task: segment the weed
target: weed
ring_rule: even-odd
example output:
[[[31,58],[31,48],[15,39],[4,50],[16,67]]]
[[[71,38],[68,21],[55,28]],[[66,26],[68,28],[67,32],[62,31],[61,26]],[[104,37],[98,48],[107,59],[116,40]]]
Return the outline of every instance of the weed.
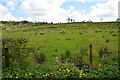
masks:
[[[109,42],[108,38],[105,42]]]
[[[37,62],[41,64],[41,63],[45,62],[46,57],[44,52],[42,52],[36,51],[38,52],[34,54],[37,61]]]

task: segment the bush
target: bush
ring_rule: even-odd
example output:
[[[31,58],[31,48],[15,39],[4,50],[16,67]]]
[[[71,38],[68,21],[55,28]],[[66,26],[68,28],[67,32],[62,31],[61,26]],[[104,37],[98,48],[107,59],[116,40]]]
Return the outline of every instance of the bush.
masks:
[[[46,57],[44,52],[40,52],[38,51],[34,54],[36,61],[37,59],[37,63],[41,63],[40,64],[44,62],[45,62]]]
[[[85,48],[81,48],[80,50],[80,54],[83,56],[86,56],[84,55],[88,56],[87,49]]]
[[[84,70],[79,70],[77,67],[73,66],[68,66],[68,64],[65,65],[61,65],[59,69],[56,70],[58,71],[52,72],[48,75],[47,73],[47,77],[45,73],[43,76],[43,78],[53,78],[51,79],[55,78],[54,79],[58,78],[62,79],[63,78],[69,79],[72,78],[70,79],[75,78],[84,78],[85,76]]]
[[[61,62],[64,63],[65,63],[68,58],[68,63],[71,57],[71,52],[68,50],[66,50],[65,55],[64,53],[61,57]]]
[[[31,61],[30,61],[32,57],[31,56],[31,52],[33,52],[33,49],[31,48],[26,48],[26,43],[29,41],[26,39],[10,39],[6,38],[2,40],[3,44],[2,45],[2,54],[3,60],[2,59],[3,67],[4,69],[5,67],[5,48],[8,48],[9,52],[9,55],[10,67],[14,67],[15,66],[21,68],[21,69],[26,68],[32,66]]]
[[[119,80],[120,76],[119,77],[120,73],[118,70],[118,63],[114,63],[112,64],[106,64],[98,67],[98,70],[89,70],[89,73],[85,74],[89,77],[87,78],[102,78],[100,79],[104,78],[109,79],[107,78],[112,78],[112,79],[116,78],[117,79],[118,78]]]
[[[70,51],[68,50],[66,50],[66,56],[68,59],[71,55]]]
[[[103,63],[107,63],[108,61],[108,59],[107,61],[108,57],[113,53],[107,49],[109,48],[103,47],[105,48],[100,48],[98,51],[99,56]]]

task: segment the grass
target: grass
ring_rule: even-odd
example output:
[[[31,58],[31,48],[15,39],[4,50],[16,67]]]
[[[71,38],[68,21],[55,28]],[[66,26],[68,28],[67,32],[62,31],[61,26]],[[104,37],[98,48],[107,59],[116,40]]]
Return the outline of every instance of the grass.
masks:
[[[74,65],[74,63],[75,62],[71,63],[69,61],[66,63],[65,63],[68,60],[62,61],[61,59],[64,57],[62,56],[73,57],[69,59],[77,59],[76,56],[78,56],[82,55],[83,58],[86,63],[89,64],[89,47],[91,43],[93,46],[93,64],[97,64],[95,65],[102,63],[102,62],[99,56],[103,56],[102,55],[101,51],[99,54],[99,49],[102,47],[107,47],[109,51],[113,52],[112,53],[109,59],[112,60],[114,61],[112,62],[116,62],[116,60],[114,60],[117,55],[116,53],[118,52],[118,37],[115,35],[118,34],[118,29],[119,25],[116,24],[118,23],[70,23],[68,24],[60,24],[48,25],[38,26],[36,27],[31,25],[30,27],[21,27],[17,25],[15,27],[14,25],[12,26],[8,24],[3,24],[2,28],[9,28],[2,31],[2,38],[12,38],[10,39],[24,38],[28,39],[27,43],[25,45],[26,48],[31,48],[32,51],[33,48],[33,52],[31,51],[28,53],[26,49],[25,50],[25,51],[22,55],[21,50],[17,53],[21,53],[21,56],[26,54],[27,57],[31,59],[29,62],[34,62],[32,61],[37,60],[35,67],[37,70],[39,65],[44,65],[45,68],[49,65],[48,68],[51,68],[51,66],[55,66],[56,56],[57,56],[61,63],[61,65],[67,64]],[[39,70],[43,72],[44,72],[45,69],[44,68]],[[13,51],[15,55],[15,51],[16,52],[14,48],[13,47]],[[13,62],[15,66],[15,62],[13,61],[11,61],[11,65],[12,63]],[[112,28],[108,27],[110,26],[115,26]],[[13,53],[11,52],[10,52],[11,56]],[[55,69],[52,69],[52,71],[55,71]],[[77,64],[77,60],[76,62],[75,64]],[[17,63],[21,63],[23,62],[19,62]],[[19,44],[18,47],[20,47]],[[18,55],[17,59],[19,57]],[[28,58],[24,59],[27,60],[27,59]],[[98,26],[101,25],[100,27]],[[3,69],[5,68],[4,66]],[[60,68],[59,66],[58,69]],[[115,56],[114,55],[115,53]],[[4,62],[4,59],[3,60]]]

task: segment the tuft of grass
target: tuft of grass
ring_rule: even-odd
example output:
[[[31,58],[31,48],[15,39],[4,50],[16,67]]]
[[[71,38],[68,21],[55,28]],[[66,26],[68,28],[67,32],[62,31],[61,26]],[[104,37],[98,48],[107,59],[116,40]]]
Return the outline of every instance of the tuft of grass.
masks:
[[[42,33],[41,31],[40,35],[44,35],[43,31]]]
[[[65,38],[65,40],[72,40],[69,38]]]
[[[114,36],[118,36],[115,34],[111,35]]]
[[[105,42],[109,42],[108,38]]]
[[[103,39],[105,36],[102,36]]]
[[[66,50],[66,54],[65,52],[67,58],[69,58],[71,56],[71,52],[68,50]]]
[[[84,34],[80,32],[79,34]]]
[[[95,31],[96,34],[98,31]]]
[[[115,33],[114,32],[114,31],[110,31],[109,34]]]

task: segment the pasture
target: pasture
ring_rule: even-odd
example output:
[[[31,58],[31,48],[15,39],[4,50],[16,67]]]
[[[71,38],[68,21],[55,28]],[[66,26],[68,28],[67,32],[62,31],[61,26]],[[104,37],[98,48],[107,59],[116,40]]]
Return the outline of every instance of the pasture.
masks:
[[[118,29],[120,25],[119,23],[111,22],[102,23],[98,22],[100,23],[70,23],[54,24],[50,24],[38,26],[35,26],[33,22],[31,25],[27,24],[24,25],[26,26],[18,25],[13,25],[12,23],[6,24],[2,24],[2,29],[3,27],[2,34],[2,40],[4,44],[2,46],[2,67],[3,73],[2,77],[5,78],[102,78],[111,77],[109,78],[119,77],[118,64]],[[9,68],[5,66],[5,48],[9,48]],[[90,59],[89,61],[90,53],[90,44],[92,44],[92,64],[90,64]]]

